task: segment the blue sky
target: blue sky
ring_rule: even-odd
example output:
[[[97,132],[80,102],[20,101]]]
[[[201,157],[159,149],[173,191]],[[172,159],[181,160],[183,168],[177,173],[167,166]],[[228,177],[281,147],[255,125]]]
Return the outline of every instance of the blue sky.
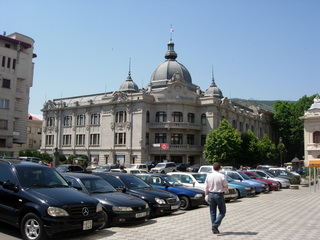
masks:
[[[170,37],[170,25],[174,30],[172,36],[178,56],[177,60],[189,70],[193,83],[199,85],[203,92],[210,86],[213,66],[215,80],[225,97],[261,100],[297,100],[305,95],[310,96],[319,92],[320,68],[320,0],[131,0],[22,0],[8,1],[0,0],[0,34],[6,31],[7,35],[16,32],[29,36],[35,40],[34,51],[38,57],[34,59],[34,83],[30,93],[29,113],[37,115],[42,114],[41,109],[45,101],[52,99],[99,93],[118,90],[121,83],[126,80],[129,69],[129,61],[131,57],[131,75],[134,82],[140,87],[146,87],[154,70],[163,61]]]

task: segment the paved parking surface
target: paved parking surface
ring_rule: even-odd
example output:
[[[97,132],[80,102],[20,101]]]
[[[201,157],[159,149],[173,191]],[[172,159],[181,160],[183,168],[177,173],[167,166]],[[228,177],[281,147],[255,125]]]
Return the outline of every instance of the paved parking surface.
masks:
[[[233,202],[227,203],[227,213],[220,228],[221,234],[217,235],[212,234],[211,230],[211,226],[208,206],[204,206],[187,211],[180,211],[168,216],[159,217],[149,220],[145,223],[125,226],[108,228],[91,234],[87,234],[70,238],[60,238],[60,240],[120,240],[134,240],[138,239],[149,240],[173,240],[230,239],[234,240],[255,239],[306,240],[318,240],[320,237],[320,230],[319,226],[320,218],[320,192],[314,193],[313,187],[311,193],[308,187],[301,187],[297,190],[289,189],[284,189],[280,191],[267,194],[261,194],[252,198],[244,198]],[[22,239],[17,236],[12,236],[13,230],[9,231],[0,228],[0,239]]]

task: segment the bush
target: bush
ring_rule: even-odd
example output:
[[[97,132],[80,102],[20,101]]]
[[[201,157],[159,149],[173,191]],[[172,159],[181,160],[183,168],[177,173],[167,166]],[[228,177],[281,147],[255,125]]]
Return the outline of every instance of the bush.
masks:
[[[298,184],[298,180],[294,177],[291,177],[290,182],[292,184]]]

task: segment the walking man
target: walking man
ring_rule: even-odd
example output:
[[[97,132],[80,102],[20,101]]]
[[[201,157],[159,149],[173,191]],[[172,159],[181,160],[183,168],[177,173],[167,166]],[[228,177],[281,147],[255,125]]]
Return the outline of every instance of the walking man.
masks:
[[[212,226],[212,231],[215,235],[216,234],[220,233],[218,229],[226,213],[226,207],[225,203],[224,194],[225,189],[228,189],[228,186],[226,178],[224,174],[218,172],[221,168],[221,164],[219,162],[215,162],[213,165],[213,170],[212,174],[208,174],[208,175],[205,181],[205,195],[210,207],[210,214]],[[219,211],[218,217],[217,214],[217,207]]]

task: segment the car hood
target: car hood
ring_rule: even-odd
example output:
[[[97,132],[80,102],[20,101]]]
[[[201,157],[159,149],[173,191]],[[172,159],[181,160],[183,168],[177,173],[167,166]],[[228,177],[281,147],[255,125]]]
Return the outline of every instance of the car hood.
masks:
[[[145,204],[146,203],[142,200],[136,197],[126,194],[119,192],[111,192],[107,193],[101,193],[91,194],[91,196],[99,200],[103,205],[116,206],[144,206]]]
[[[154,199],[155,197],[163,199],[168,198],[173,198],[177,197],[175,195],[162,190],[150,187],[150,188],[129,189],[127,189],[127,193],[137,195],[141,197],[143,199]]]
[[[62,188],[30,188],[24,189],[25,194],[27,194],[34,198],[38,198],[37,199],[42,202],[45,201],[48,205],[55,206],[69,205],[78,204],[97,204],[97,201],[83,193],[76,190],[70,187],[64,187]]]
[[[228,182],[228,186],[229,185],[233,187],[237,188],[241,187],[239,188],[243,187],[241,188],[250,187],[254,187],[248,183],[243,182],[239,182],[231,181],[233,182]]]

